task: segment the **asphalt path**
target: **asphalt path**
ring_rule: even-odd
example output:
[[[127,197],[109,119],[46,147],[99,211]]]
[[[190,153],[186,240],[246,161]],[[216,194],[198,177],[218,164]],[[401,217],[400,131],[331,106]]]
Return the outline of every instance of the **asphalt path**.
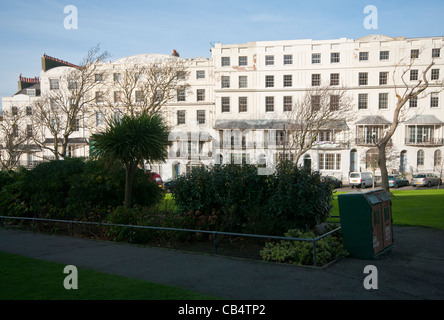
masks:
[[[60,236],[24,231],[0,229],[0,251],[94,270],[179,287],[222,298],[238,300],[421,300],[444,300],[444,231],[427,228],[394,226],[394,236],[395,242],[390,251],[377,259],[363,260],[352,258],[342,259],[324,268],[311,268],[193,253],[104,241],[82,239],[68,236]],[[367,289],[364,284],[369,281],[371,275],[373,288]],[[366,270],[366,266],[375,266],[371,271]],[[79,288],[81,285],[81,274],[79,274]]]

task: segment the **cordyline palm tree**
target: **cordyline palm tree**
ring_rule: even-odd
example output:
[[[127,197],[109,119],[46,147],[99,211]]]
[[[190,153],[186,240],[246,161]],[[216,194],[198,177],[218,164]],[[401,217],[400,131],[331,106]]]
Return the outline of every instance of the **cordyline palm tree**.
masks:
[[[150,162],[164,161],[167,156],[167,151],[169,130],[160,115],[143,113],[139,115],[124,116],[120,119],[113,118],[104,132],[97,133],[92,135],[93,147],[91,156],[94,158],[100,158],[111,164],[117,162],[121,163],[124,167],[126,172],[126,179],[124,205],[129,208],[132,206],[132,194],[133,178],[139,164],[142,164],[144,159]]]

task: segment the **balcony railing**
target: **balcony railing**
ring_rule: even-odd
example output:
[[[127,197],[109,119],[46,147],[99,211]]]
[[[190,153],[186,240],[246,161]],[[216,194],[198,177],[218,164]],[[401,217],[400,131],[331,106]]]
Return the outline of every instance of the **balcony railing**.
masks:
[[[415,141],[414,139],[406,138],[405,141],[405,145],[410,146],[443,146],[444,144],[444,139],[442,138],[426,138],[421,140],[417,140]]]

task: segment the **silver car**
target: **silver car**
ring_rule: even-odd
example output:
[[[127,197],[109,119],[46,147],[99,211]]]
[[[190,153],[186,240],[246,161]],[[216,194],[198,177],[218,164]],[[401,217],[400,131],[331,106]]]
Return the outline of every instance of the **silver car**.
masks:
[[[432,173],[426,173],[422,174],[415,174],[411,180],[411,185],[414,186],[425,186],[430,187],[433,185],[441,185],[442,181],[439,177]]]

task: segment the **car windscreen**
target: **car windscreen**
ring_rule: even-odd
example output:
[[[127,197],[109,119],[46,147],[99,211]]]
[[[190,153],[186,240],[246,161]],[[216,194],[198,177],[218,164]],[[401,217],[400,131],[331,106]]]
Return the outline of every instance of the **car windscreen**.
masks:
[[[350,177],[353,178],[359,178],[360,176],[360,174],[358,173],[354,173],[350,174]]]

